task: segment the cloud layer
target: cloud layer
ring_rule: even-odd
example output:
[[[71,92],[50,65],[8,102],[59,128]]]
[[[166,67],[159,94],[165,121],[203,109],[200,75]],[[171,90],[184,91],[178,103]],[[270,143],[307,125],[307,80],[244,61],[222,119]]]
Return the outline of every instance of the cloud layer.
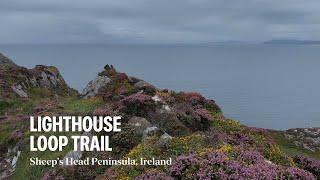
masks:
[[[248,0],[244,1],[234,0],[163,0],[159,1],[151,0],[79,0],[75,1],[57,0],[30,0],[26,1],[16,0],[0,0],[0,43],[194,43],[224,41],[260,41],[272,39],[309,39],[313,40],[320,39],[320,0]]]

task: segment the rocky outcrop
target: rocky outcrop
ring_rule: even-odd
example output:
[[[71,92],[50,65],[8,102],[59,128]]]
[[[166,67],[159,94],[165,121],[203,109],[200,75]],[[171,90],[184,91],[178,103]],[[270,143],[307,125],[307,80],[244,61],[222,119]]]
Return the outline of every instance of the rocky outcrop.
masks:
[[[16,67],[18,66],[14,63],[8,58],[2,54],[0,52],[0,69],[2,69],[12,67]]]
[[[8,152],[1,157],[0,158],[0,179],[5,179],[12,175],[16,168],[17,163],[21,154],[21,152],[19,149],[19,145],[16,145],[16,146],[12,148],[8,148]]]
[[[135,116],[131,118],[128,123],[136,132],[137,134],[142,135],[143,135],[144,130],[150,127],[151,127],[151,123],[144,118],[140,117],[137,117]]]
[[[294,129],[290,129],[286,131],[285,132],[285,137],[289,140],[293,141],[295,145],[302,147],[313,152],[320,151],[320,128],[298,128]]]
[[[99,94],[99,92],[101,92],[103,87],[107,86],[107,84],[112,80],[106,76],[100,76],[98,75],[94,80],[90,81],[83,91],[82,94],[84,97],[84,98],[88,98],[93,97]]]
[[[0,90],[4,93],[1,93],[0,98],[2,99],[7,98],[11,98],[17,96],[23,98],[28,98],[29,96],[28,91],[33,88],[45,88],[51,90],[57,94],[70,93],[75,93],[75,91],[68,86],[65,81],[56,67],[51,66],[37,65],[34,69],[29,69],[15,65],[11,60],[7,58],[0,54],[1,63],[1,67],[10,67],[8,68],[0,68]]]

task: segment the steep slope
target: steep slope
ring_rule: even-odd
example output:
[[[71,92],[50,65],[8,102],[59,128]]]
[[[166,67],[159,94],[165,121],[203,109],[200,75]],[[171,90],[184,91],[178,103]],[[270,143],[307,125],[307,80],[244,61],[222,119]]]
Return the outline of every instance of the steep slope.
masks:
[[[16,67],[18,66],[14,63],[8,58],[2,54],[0,52],[0,69],[2,69],[12,67]]]

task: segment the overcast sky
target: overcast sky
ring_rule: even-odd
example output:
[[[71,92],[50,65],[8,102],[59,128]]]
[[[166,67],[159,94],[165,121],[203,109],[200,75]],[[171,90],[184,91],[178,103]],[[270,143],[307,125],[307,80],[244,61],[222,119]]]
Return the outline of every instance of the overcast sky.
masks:
[[[299,39],[316,40],[320,39],[320,0],[315,0],[0,0],[0,43],[127,43],[196,43],[222,41],[260,41],[274,39]]]

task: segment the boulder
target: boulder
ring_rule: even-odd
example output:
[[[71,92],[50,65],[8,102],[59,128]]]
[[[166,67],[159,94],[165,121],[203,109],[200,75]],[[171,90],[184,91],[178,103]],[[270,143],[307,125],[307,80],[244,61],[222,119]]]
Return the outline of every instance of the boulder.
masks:
[[[153,127],[150,127],[144,130],[143,135],[143,139],[144,139],[150,136],[159,135],[160,131],[161,130],[157,127],[155,126],[151,126]]]
[[[84,90],[83,89],[82,95],[86,98],[94,97],[95,96],[99,94],[103,88],[104,87],[108,85],[108,83],[112,80],[109,77],[105,76],[97,76],[94,80],[90,81]]]
[[[148,86],[152,86],[150,84],[142,80],[140,81],[139,81],[133,85],[138,88],[142,88]]]
[[[156,88],[152,85],[142,80],[134,84],[134,86],[140,90],[144,90],[142,91],[148,94],[153,96],[153,94],[154,96],[156,92]]]
[[[20,84],[15,85],[11,86],[12,90],[20,97],[24,98],[28,98],[28,94],[27,93],[24,89]]]
[[[137,117],[135,116],[131,118],[128,123],[137,133],[137,134],[142,135],[143,135],[145,129],[149,128],[150,126],[151,128],[151,123],[144,118],[142,117]]]
[[[156,146],[163,148],[168,147],[168,142],[169,144],[170,139],[172,139],[172,138],[169,134],[165,133],[159,138],[159,139],[156,144],[158,145]]]

